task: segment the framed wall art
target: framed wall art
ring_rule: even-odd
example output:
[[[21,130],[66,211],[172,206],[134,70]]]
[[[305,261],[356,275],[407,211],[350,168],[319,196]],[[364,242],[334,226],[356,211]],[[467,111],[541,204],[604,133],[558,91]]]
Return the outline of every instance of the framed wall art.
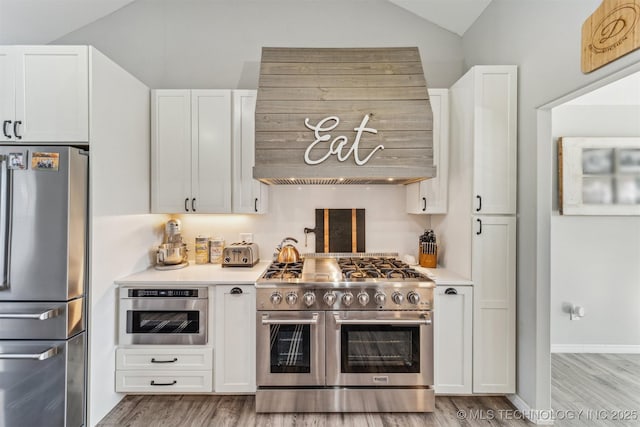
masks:
[[[563,137],[558,141],[559,205],[560,213],[564,215],[640,215],[640,137]]]

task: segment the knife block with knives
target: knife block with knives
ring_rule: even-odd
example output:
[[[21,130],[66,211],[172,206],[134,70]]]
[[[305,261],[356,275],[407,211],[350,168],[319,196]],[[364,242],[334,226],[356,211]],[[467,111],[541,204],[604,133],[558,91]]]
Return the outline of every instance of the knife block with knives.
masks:
[[[430,268],[437,268],[437,249],[436,238],[435,233],[431,230],[425,230],[424,234],[420,236],[419,241],[419,265],[423,267]]]

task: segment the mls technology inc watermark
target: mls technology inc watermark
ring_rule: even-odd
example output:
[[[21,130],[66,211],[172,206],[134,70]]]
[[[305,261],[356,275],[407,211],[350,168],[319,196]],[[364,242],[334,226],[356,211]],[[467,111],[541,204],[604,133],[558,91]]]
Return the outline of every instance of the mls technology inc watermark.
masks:
[[[513,409],[495,410],[469,409],[471,410],[459,409],[456,414],[456,417],[461,420],[525,420],[552,421],[573,420],[608,421],[619,422],[638,421],[640,418],[640,410],[604,409],[555,410],[540,410],[524,411]]]

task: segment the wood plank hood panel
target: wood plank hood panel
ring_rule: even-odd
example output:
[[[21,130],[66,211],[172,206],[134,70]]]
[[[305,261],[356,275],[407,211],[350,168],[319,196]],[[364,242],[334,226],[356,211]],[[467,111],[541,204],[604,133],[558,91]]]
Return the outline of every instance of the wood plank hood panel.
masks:
[[[437,170],[433,164],[432,113],[418,48],[271,48],[263,47],[255,119],[255,165],[253,171],[254,178],[269,184],[363,184],[378,183],[393,184],[414,182],[435,176]]]

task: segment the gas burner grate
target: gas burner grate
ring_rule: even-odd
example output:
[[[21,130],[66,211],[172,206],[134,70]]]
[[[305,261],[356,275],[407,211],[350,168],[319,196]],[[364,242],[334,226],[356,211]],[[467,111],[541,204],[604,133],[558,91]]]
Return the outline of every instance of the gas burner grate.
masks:
[[[283,263],[273,262],[267,269],[263,276],[264,279],[293,279],[300,278],[302,274],[303,262],[287,263]]]
[[[390,257],[365,257],[346,257],[338,259],[338,264],[341,269],[345,279],[387,278],[397,279],[414,278],[424,278],[425,276],[417,271],[409,267],[409,265],[400,260]]]

